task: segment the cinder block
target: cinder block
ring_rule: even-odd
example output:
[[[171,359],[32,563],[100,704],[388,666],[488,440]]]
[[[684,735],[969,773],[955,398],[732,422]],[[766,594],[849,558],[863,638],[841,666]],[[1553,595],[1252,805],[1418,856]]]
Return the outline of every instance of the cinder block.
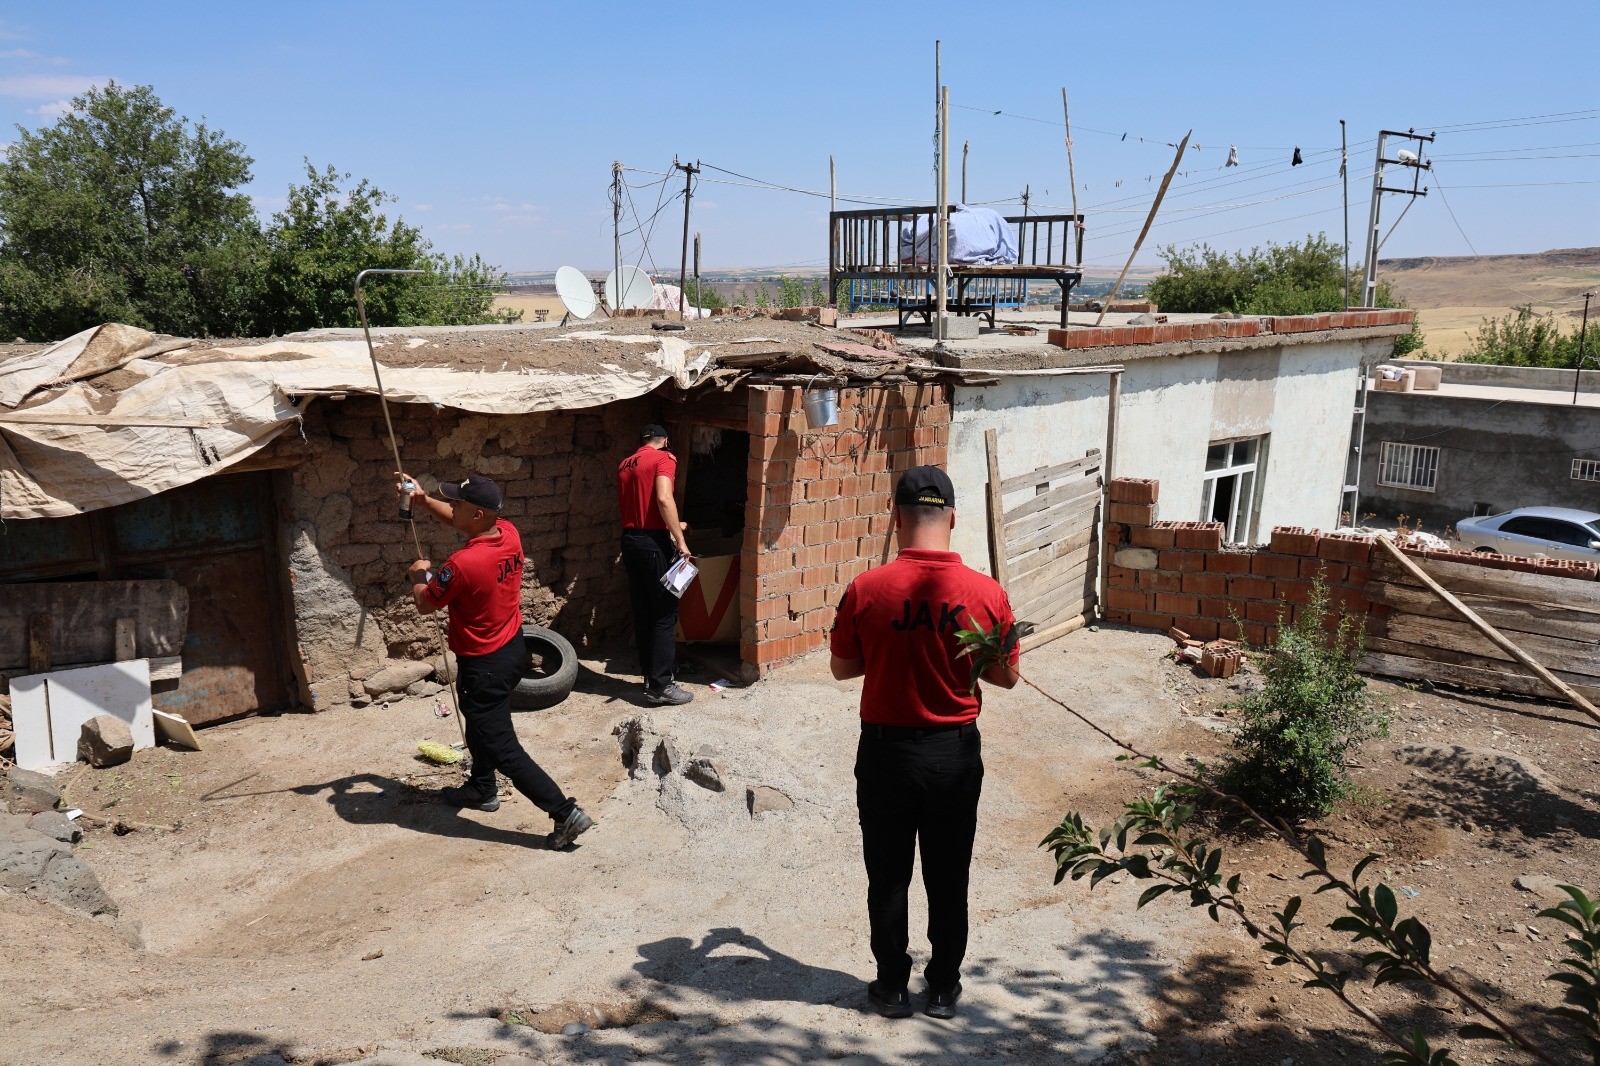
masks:
[[[1175,626],[1191,634],[1194,639],[1203,640],[1214,640],[1219,636],[1220,624],[1215,618],[1192,617],[1176,619]]]
[[[1157,593],[1155,597],[1155,608],[1158,613],[1177,615],[1199,615],[1199,602],[1197,597],[1173,593]]]
[[[1300,556],[1316,556],[1320,534],[1314,531],[1309,531],[1301,527],[1275,527],[1272,532],[1270,542],[1271,551],[1278,554]]]
[[[1298,576],[1305,579],[1315,579],[1320,576],[1327,584],[1338,584],[1346,581],[1351,568],[1347,565],[1314,558],[1300,558]]]
[[[1221,549],[1223,531],[1222,524],[1214,522],[1185,522],[1178,527],[1175,537],[1175,547],[1182,548],[1214,551]]]
[[[1186,573],[1205,570],[1206,556],[1203,552],[1191,551],[1170,550],[1159,552],[1159,569]]]
[[[1225,596],[1227,591],[1227,578],[1220,574],[1201,572],[1184,573],[1181,582],[1181,592],[1203,596]]]
[[[1364,565],[1370,562],[1373,545],[1371,538],[1355,534],[1331,533],[1323,535],[1318,545],[1317,556],[1331,561]]]
[[[1174,624],[1175,616],[1147,612],[1135,611],[1129,614],[1129,624],[1141,628],[1163,631],[1169,628]]]
[[[1251,568],[1252,554],[1244,552],[1218,552],[1206,554],[1206,570],[1213,573],[1230,574],[1248,574]]]
[[[1151,594],[1128,589],[1112,587],[1106,590],[1106,603],[1109,608],[1131,611],[1145,611],[1149,609],[1154,599]]]
[[[1273,582],[1267,579],[1252,577],[1235,577],[1229,581],[1228,590],[1231,597],[1239,599],[1272,599],[1275,595]]]
[[[1117,478],[1112,481],[1109,488],[1111,502],[1135,504],[1154,504],[1158,501],[1159,482],[1153,479],[1125,478]]]
[[[1252,561],[1252,573],[1259,576],[1275,578],[1292,578],[1298,576],[1302,560],[1296,557],[1279,555],[1268,552],[1257,552]]]
[[[1133,545],[1141,547],[1164,548],[1173,548],[1175,531],[1169,528],[1140,525],[1131,528],[1129,532],[1130,541]]]
[[[1174,593],[1179,591],[1181,586],[1181,578],[1180,574],[1154,570],[1145,570],[1139,572],[1137,579],[1137,586],[1141,591]]]
[[[1135,526],[1149,526],[1155,519],[1155,504],[1134,504],[1114,502],[1109,505],[1107,513],[1109,521]]]

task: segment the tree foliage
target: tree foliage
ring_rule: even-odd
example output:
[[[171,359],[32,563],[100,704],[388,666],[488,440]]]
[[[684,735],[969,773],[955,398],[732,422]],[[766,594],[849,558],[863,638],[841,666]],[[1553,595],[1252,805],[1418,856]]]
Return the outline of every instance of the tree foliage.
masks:
[[[1515,366],[1572,369],[1578,365],[1579,326],[1565,332],[1553,315],[1541,315],[1525,304],[1498,318],[1482,320],[1471,348],[1459,361]],[[1583,346],[1587,366],[1594,368],[1600,356],[1600,317],[1589,324]]]
[[[1169,244],[1159,252],[1168,269],[1149,284],[1148,295],[1163,311],[1183,313],[1233,313],[1253,315],[1295,315],[1339,311],[1345,308],[1346,277],[1343,265],[1344,246],[1316,233],[1299,244],[1269,244],[1246,252],[1222,253],[1205,244],[1184,248]],[[1394,355],[1404,355],[1422,347],[1421,333],[1415,327],[1411,335],[1397,339]],[[1379,281],[1374,302],[1377,307],[1401,307],[1387,283]],[[1351,302],[1359,302],[1363,281],[1360,271],[1352,271],[1348,279]]]
[[[176,117],[146,85],[126,90],[113,83],[87,91],[53,126],[33,132],[21,127],[0,171],[0,332],[53,339],[104,321],[117,321],[170,333],[206,333],[248,311],[260,246],[259,228],[249,198],[238,189],[251,178],[250,160],[240,144],[205,126]]]
[[[392,198],[365,180],[308,165],[305,184],[290,186],[287,207],[264,226],[242,188],[251,178],[251,160],[241,144],[164,106],[149,86],[123,87],[113,83],[87,92],[52,126],[33,131],[23,128],[0,166],[0,335],[54,340],[110,320],[177,335],[255,335],[357,323],[352,287],[356,273],[367,266],[423,269],[429,276],[370,287],[369,316],[374,324],[455,324],[514,320],[516,315],[493,310],[493,292],[504,277],[478,257],[440,256],[414,227],[384,214]]]

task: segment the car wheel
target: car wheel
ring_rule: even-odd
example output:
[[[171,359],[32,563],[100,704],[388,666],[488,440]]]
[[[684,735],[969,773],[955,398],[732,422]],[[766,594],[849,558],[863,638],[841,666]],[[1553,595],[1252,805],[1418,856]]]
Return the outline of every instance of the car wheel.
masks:
[[[558,705],[570,695],[578,677],[578,663],[575,649],[564,637],[550,629],[529,624],[522,627],[522,635],[528,656],[523,679],[518,683],[511,696],[511,705],[514,710],[542,710]]]

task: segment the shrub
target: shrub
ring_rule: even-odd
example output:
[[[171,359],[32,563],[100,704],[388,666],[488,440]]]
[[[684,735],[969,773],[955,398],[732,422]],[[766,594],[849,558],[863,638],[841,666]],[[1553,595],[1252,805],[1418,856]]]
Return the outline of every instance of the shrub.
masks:
[[[1233,740],[1235,751],[1222,771],[1223,788],[1239,794],[1264,813],[1292,819],[1325,815],[1349,792],[1350,784],[1346,761],[1351,750],[1370,739],[1387,735],[1388,713],[1370,693],[1357,671],[1362,652],[1362,633],[1358,622],[1342,614],[1336,632],[1325,632],[1322,621],[1329,611],[1326,583],[1320,578],[1314,583],[1311,600],[1291,623],[1281,613],[1276,638],[1258,664],[1266,682],[1259,691],[1246,695],[1232,706],[1240,712],[1240,724]]]
[[[1570,369],[1576,366],[1579,347],[1579,328],[1565,333],[1553,316],[1537,314],[1530,305],[1524,304],[1497,318],[1483,320],[1470,350],[1459,359],[1463,362],[1516,366]],[[1589,325],[1584,350],[1589,359],[1600,355],[1600,320]]]

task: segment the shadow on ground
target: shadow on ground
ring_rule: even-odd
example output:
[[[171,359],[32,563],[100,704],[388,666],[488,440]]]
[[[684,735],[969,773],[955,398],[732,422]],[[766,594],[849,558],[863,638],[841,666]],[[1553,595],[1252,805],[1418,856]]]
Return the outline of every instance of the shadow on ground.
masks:
[[[365,773],[349,775],[320,783],[297,786],[289,791],[311,797],[327,791],[327,800],[341,819],[354,825],[390,824],[422,833],[539,849],[547,848],[545,834],[503,829],[483,824],[465,816],[457,809],[436,801],[432,791],[418,789],[398,780],[377,774]]]
[[[1413,814],[1443,812],[1457,821],[1469,821],[1496,834],[1518,834],[1528,837],[1548,837],[1567,830],[1589,838],[1600,838],[1600,811],[1565,794],[1569,791],[1526,760],[1506,753],[1451,745],[1415,745],[1400,749],[1400,758],[1418,770],[1406,795],[1407,806]]]

